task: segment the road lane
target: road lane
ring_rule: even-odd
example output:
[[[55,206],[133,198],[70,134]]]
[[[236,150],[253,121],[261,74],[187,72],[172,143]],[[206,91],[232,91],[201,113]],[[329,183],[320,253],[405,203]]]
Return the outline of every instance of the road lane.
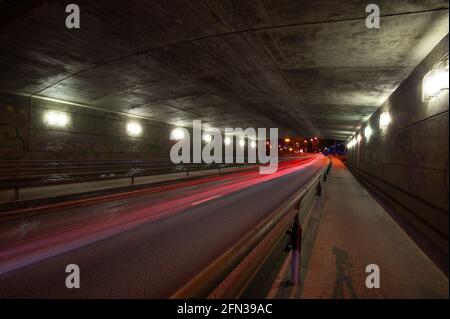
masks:
[[[217,176],[150,189],[143,193],[139,191],[121,200],[112,200],[87,206],[68,209],[61,209],[51,213],[38,214],[17,220],[13,220],[0,226],[0,275],[8,271],[93,242],[108,237],[142,223],[148,222],[169,216],[190,207],[194,203],[200,203],[252,185],[269,179],[276,178],[293,170],[301,168],[298,164],[306,165],[313,157],[301,158],[280,164],[280,168],[276,174],[268,175],[261,175],[256,172],[241,172],[225,176]]]
[[[194,207],[190,201],[190,207],[170,217],[125,230],[119,234],[44,260],[32,265],[7,274],[0,278],[0,296],[5,297],[140,297],[165,297],[189,279],[240,238],[245,232],[264,218],[287,197],[307,182],[324,161],[319,161],[309,166],[261,183],[256,183],[240,190],[199,203]],[[65,266],[71,263],[77,264],[81,267],[82,289],[70,290],[65,287]],[[247,175],[240,183],[249,183]]]

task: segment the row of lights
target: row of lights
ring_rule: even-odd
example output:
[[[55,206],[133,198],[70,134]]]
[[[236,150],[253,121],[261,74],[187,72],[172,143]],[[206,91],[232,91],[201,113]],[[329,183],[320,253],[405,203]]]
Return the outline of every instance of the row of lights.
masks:
[[[66,127],[69,122],[69,118],[66,112],[52,111],[46,112],[45,117],[45,121],[48,125],[53,126],[62,127]],[[128,135],[135,137],[142,135],[142,127],[139,123],[133,122],[128,122],[126,128]],[[183,129],[175,128],[171,133],[171,137],[175,140],[180,140],[184,139],[185,135]],[[213,135],[205,133],[203,136],[203,140],[207,143],[211,142]],[[231,140],[229,137],[225,137],[224,142],[225,145],[231,145]],[[245,139],[240,139],[238,144],[242,147],[246,145]],[[256,142],[251,140],[250,145],[252,148],[256,148]]]
[[[44,120],[45,123],[50,126],[62,127],[66,127],[69,122],[69,117],[67,113],[53,110],[50,110],[45,113]],[[128,122],[126,127],[127,133],[131,136],[140,136],[143,130],[141,124],[134,122]],[[185,138],[185,134],[183,129],[179,128],[176,128],[171,131],[171,136],[170,134],[172,140],[181,140]],[[204,133],[202,140],[208,143],[212,141],[212,134]],[[224,140],[224,145],[230,145],[232,141],[230,137],[226,136]],[[239,145],[244,147],[246,143],[242,137],[239,141]],[[251,148],[256,148],[257,144],[253,139],[250,143]],[[284,140],[285,143],[290,143],[291,139],[286,137]],[[311,142],[317,141],[319,139],[316,137],[310,139]],[[271,142],[268,141],[266,143],[269,147]],[[308,141],[305,138],[304,142],[306,145]],[[297,141],[296,146],[300,145]]]
[[[379,115],[381,116],[380,117],[379,126],[381,130],[385,130],[391,121],[390,115],[388,111],[386,111]],[[347,143],[347,147],[350,148],[354,147],[354,146],[362,140],[362,137],[360,133],[359,133],[354,137]],[[365,128],[364,131],[364,136],[368,142],[373,132],[373,131],[369,123]]]
[[[423,77],[422,82],[422,102],[428,102],[437,97],[444,91],[449,89],[449,62],[448,58],[445,60],[443,60],[438,63]],[[388,111],[385,111],[380,114],[379,121],[379,127],[381,130],[385,130],[391,122],[391,117]],[[361,141],[362,138],[360,133],[359,133],[354,137],[347,143],[347,147],[351,148]],[[368,141],[373,132],[369,123],[364,130],[364,136]]]
[[[185,138],[185,135],[183,129],[177,128],[176,128],[172,130],[171,135],[171,139],[176,140],[181,140]],[[202,138],[204,142],[208,143],[212,141],[213,138],[211,134],[205,133]],[[232,143],[232,139],[228,136],[224,138],[224,144],[228,146]],[[246,143],[244,139],[240,139],[239,142],[239,146],[244,147]],[[251,141],[249,145],[253,148],[256,148],[257,145],[255,141]]]
[[[422,83],[422,101],[427,102],[441,94],[445,90],[449,90],[449,63],[448,58],[440,62],[424,76]],[[45,115],[45,121],[49,126],[66,127],[69,121],[68,113],[50,110]],[[128,122],[126,128],[128,135],[134,137],[142,135],[142,127],[139,123],[133,122]],[[385,129],[390,124],[391,120],[388,110],[380,114],[380,129]],[[171,134],[178,140],[184,138],[184,132],[179,129],[174,129]],[[352,147],[361,140],[361,135],[359,134],[351,140],[350,140],[347,146],[350,148]],[[364,135],[368,140],[372,134],[372,130],[369,124],[364,131]],[[202,139],[206,142],[210,142],[213,137],[209,134],[205,134]],[[225,145],[231,144],[231,139],[227,136],[224,141]],[[241,147],[245,147],[245,140],[242,139],[238,142]],[[252,141],[249,145],[253,148],[256,148],[256,142]],[[290,139],[286,137],[285,142],[289,143]],[[311,142],[315,141],[311,137]],[[303,142],[307,143],[307,139]]]
[[[288,137],[287,137],[283,139],[284,143],[284,147],[281,143],[279,146],[279,150],[282,151],[287,151],[297,153],[303,153],[306,151],[301,147],[302,141],[299,139],[295,140]],[[319,138],[315,137],[310,139],[313,145],[318,142],[318,139]],[[304,144],[308,144],[308,140],[304,138],[303,142]],[[307,147],[307,145],[304,146]]]
[[[47,125],[57,127],[66,127],[69,123],[69,117],[67,113],[58,111],[50,110],[46,112],[44,117],[44,121]],[[128,124],[127,122],[126,130],[128,134],[129,135],[134,137],[139,136],[142,134],[142,127],[139,123],[133,122],[129,122]]]
[[[279,150],[281,151],[285,150],[286,151],[298,153],[303,153],[304,151],[303,149],[299,149],[295,150],[294,149],[293,147],[286,147],[288,146],[282,147],[284,146],[279,145]]]
[[[284,142],[288,143],[292,140],[290,138],[286,138],[285,137]],[[311,142],[316,141],[319,139],[316,137],[310,139]],[[305,138],[304,143],[306,144],[308,142]]]

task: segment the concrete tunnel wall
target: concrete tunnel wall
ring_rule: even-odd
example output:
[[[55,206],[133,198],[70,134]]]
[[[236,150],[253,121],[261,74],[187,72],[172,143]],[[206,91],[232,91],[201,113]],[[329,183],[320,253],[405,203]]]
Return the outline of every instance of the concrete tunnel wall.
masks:
[[[177,126],[161,122],[139,118],[134,118],[124,114],[110,112],[79,105],[69,104],[38,98],[0,92],[0,160],[48,160],[53,161],[64,160],[154,160],[169,161],[171,146],[176,142],[170,140],[170,132]],[[45,113],[50,110],[64,112],[68,115],[69,121],[65,127],[50,126],[45,121]],[[127,133],[126,127],[128,122],[138,122],[142,127],[142,134],[137,137],[130,137]],[[248,142],[244,150],[246,159],[248,152]],[[189,131],[192,137],[192,128],[185,127]],[[222,148],[222,158],[226,151]]]
[[[422,246],[432,247],[435,256],[448,272],[449,221],[448,214],[449,186],[448,181],[449,155],[449,100],[448,89],[429,102],[422,102],[422,78],[435,64],[448,55],[448,34],[402,83],[360,129],[360,133],[363,137],[365,128],[369,123],[373,131],[369,139],[364,138],[352,148],[350,148],[347,161],[351,170],[367,184],[405,223],[411,231],[421,234]],[[380,114],[386,110],[390,112],[391,122],[387,128],[382,131],[379,127]]]
[[[171,144],[169,140],[170,132],[173,126],[164,123],[117,114],[99,110],[94,110],[75,105],[71,105],[42,99],[5,93],[0,93],[0,160],[118,160],[122,159],[141,160],[161,160],[168,159]],[[64,111],[69,115],[69,122],[66,127],[52,127],[47,125],[44,120],[45,113],[49,110]],[[143,127],[142,135],[138,137],[131,137],[127,135],[126,126],[129,121],[139,122]]]

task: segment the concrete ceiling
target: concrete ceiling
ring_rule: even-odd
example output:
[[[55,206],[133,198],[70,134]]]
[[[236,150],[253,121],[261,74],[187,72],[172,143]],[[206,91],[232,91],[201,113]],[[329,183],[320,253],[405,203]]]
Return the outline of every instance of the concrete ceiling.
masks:
[[[326,138],[345,139],[353,133],[448,32],[448,2],[436,0],[394,1],[377,1],[382,14],[381,29],[368,29],[365,25],[367,1],[237,0],[150,1],[128,0],[30,1],[0,0],[0,91],[53,98],[109,110],[130,113],[170,123],[187,125],[194,119],[200,119],[208,125],[219,127],[280,127],[283,134],[317,135]],[[65,5],[76,2],[81,8],[81,29],[65,28]]]

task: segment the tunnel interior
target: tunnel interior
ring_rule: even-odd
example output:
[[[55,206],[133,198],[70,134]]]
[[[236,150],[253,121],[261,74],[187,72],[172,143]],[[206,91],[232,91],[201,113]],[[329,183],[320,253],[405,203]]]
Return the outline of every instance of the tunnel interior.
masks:
[[[200,121],[205,132],[216,128],[222,133],[228,128],[278,129],[277,140],[266,139],[257,147],[279,152],[281,167],[295,156],[307,161],[309,156],[338,156],[353,177],[369,192],[447,277],[448,286],[448,165],[448,56],[449,4],[442,0],[395,1],[379,0],[379,27],[368,27],[367,1],[299,0],[178,1],[174,0],[76,1],[80,14],[78,27],[69,28],[67,6],[74,1],[26,1],[0,0],[0,218],[35,207],[114,194],[119,199],[121,193],[145,190],[150,184],[170,188],[168,180],[189,182],[196,177],[253,167],[254,162],[225,165],[187,162],[193,166],[169,165],[173,131],[182,128],[192,134],[195,121]],[[241,145],[248,151],[258,145],[250,139]],[[195,197],[192,206],[207,199]],[[222,198],[222,194],[213,194],[208,199]],[[241,137],[236,134],[235,144],[238,148]]]
[[[166,153],[167,130],[174,126],[191,126],[192,120],[201,119],[205,127],[278,127],[281,135],[315,136],[347,141],[447,33],[448,8],[445,1],[419,1],[392,5],[389,1],[381,2],[383,29],[368,29],[365,24],[365,5],[355,0],[343,11],[335,1],[250,1],[226,2],[220,5],[205,0],[187,4],[178,1],[152,2],[79,2],[83,8],[82,25],[79,29],[69,29],[64,26],[66,2],[45,2],[41,4],[31,1],[19,4],[11,1],[2,1],[1,44],[2,48],[0,88],[2,92],[15,94],[7,97],[1,110],[3,130],[8,132],[8,137],[18,129],[26,151],[14,150],[2,147],[2,159],[11,156],[33,159],[46,154],[63,157],[80,152],[94,152],[93,158],[109,150],[98,150],[98,143],[114,149],[114,141],[123,141],[123,153],[133,153],[137,149],[161,148],[160,154]],[[43,114],[48,108],[70,112],[70,123],[64,128],[44,127]],[[126,131],[126,123],[131,117],[145,126],[141,138],[129,138]]]

